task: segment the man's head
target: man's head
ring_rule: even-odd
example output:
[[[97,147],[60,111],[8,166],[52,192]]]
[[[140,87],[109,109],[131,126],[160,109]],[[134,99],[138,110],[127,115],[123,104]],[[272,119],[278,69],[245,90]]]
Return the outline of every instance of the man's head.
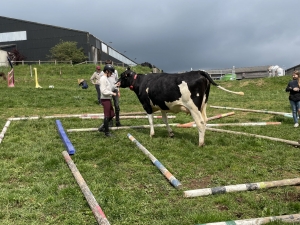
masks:
[[[107,60],[106,59],[105,64],[112,64],[112,61],[111,60]]]
[[[96,66],[96,70],[99,71],[101,70],[101,67],[100,66]]]

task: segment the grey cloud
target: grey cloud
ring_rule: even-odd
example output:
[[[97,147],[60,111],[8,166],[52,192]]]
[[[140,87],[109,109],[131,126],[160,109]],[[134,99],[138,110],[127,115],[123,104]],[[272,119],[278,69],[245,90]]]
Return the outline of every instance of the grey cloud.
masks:
[[[23,1],[12,0],[1,3],[2,8],[14,8],[12,15],[11,10],[3,11],[1,15],[9,17],[80,30],[88,31],[106,43],[112,42],[112,46],[122,53],[126,50],[126,55],[140,63],[149,62],[168,72],[175,72],[193,69],[210,69],[267,65],[273,65],[277,64],[286,68],[299,64],[297,53],[300,49],[300,37],[298,17],[300,5],[300,0],[228,0],[224,1],[220,0],[154,0],[150,1],[130,0],[117,1],[113,0],[98,1],[94,0],[88,2],[67,0],[63,1],[54,0],[50,2],[29,0]]]

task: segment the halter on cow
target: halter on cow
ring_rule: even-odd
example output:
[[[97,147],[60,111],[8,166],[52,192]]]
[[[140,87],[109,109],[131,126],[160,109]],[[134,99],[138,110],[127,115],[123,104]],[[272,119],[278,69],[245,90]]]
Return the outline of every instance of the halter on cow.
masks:
[[[190,113],[194,120],[198,129],[199,135],[199,146],[204,145],[204,138],[207,118],[206,113],[206,109],[210,88],[210,83],[225,91],[240,95],[244,95],[244,92],[234,92],[226,89],[220,86],[213,81],[207,72],[203,71],[193,71],[177,74],[158,73],[148,74],[137,74],[128,67],[127,70],[122,73],[119,79],[120,87],[124,88],[128,87],[135,92],[137,96],[148,116],[150,127],[150,136],[154,136],[153,117],[153,112],[160,110],[162,114],[162,118],[166,125],[170,137],[174,136],[172,129],[168,124],[166,112],[171,112],[175,113],[182,112]]]

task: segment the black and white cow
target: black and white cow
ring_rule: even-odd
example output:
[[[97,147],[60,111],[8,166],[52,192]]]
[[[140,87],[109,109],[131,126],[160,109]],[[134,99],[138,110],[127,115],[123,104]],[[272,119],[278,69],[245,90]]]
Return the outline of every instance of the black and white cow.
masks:
[[[243,95],[243,92],[232,92],[220,86],[213,81],[207,72],[203,71],[194,71],[177,74],[158,73],[144,74],[137,74],[128,67],[127,70],[122,73],[119,79],[120,87],[124,88],[128,87],[135,92],[137,96],[148,116],[150,127],[150,136],[154,136],[153,117],[153,112],[160,110],[162,114],[162,118],[166,125],[170,137],[174,136],[172,130],[168,124],[166,112],[173,112],[175,113],[182,112],[190,113],[194,120],[199,132],[199,146],[204,145],[204,138],[207,118],[206,113],[206,107],[209,95],[210,88],[210,84],[213,84],[223,90],[233,93]]]

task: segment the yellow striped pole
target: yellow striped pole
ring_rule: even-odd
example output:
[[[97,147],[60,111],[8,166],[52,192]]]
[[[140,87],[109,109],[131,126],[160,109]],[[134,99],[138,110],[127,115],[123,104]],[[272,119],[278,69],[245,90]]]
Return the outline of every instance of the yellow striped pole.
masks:
[[[232,192],[247,191],[251,191],[259,189],[263,189],[276,187],[287,186],[299,185],[300,183],[300,178],[295,178],[293,179],[286,179],[282,180],[265,182],[251,183],[240,184],[234,185],[224,186],[209,188],[199,189],[184,191],[184,197],[189,198],[189,197],[208,196],[206,195],[222,194]]]

